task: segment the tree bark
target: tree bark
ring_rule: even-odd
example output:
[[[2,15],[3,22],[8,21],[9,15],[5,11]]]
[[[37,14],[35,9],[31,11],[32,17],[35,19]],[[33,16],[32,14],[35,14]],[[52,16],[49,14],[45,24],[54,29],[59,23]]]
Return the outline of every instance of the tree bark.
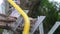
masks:
[[[29,0],[20,0],[21,4],[20,5],[23,10],[28,9],[27,5],[28,1]]]
[[[34,0],[30,3],[28,15],[30,17],[32,17],[32,15],[35,15],[35,11],[36,13],[38,8],[40,4],[40,1],[42,0]]]

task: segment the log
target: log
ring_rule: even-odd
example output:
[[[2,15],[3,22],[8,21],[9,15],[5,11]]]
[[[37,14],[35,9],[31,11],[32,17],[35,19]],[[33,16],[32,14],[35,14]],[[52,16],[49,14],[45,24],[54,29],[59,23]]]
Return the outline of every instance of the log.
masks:
[[[0,14],[0,22],[5,22],[10,23],[11,22],[15,22],[17,18],[15,17],[9,16],[3,15],[5,14]]]
[[[4,27],[5,28],[7,24],[8,27],[12,27],[12,26],[14,22],[10,21],[12,22],[8,21],[10,23],[5,22],[8,20],[3,21],[5,20],[1,20],[0,23],[0,28]],[[29,18],[31,22],[31,26],[33,26],[35,24],[36,20],[37,19],[33,19]],[[22,27],[25,25],[20,24],[20,27],[19,25],[18,29],[22,28],[23,29]],[[15,22],[16,22],[16,21],[15,20]]]
[[[15,23],[17,19],[17,18],[10,16],[8,16],[0,14],[0,28],[4,29],[11,30],[14,32],[16,32],[12,30],[13,26],[13,23]],[[21,24],[20,24],[16,31],[19,32],[23,31],[24,25],[24,23],[23,23]],[[30,28],[32,28],[32,27],[35,23],[37,19],[31,18],[29,16],[30,22],[31,20],[31,24]]]

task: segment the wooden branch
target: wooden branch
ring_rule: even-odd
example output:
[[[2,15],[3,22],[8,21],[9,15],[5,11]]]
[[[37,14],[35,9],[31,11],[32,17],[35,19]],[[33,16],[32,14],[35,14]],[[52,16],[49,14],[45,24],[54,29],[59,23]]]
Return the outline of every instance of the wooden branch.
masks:
[[[15,17],[9,16],[3,15],[5,14],[0,14],[0,23],[1,21],[4,22],[15,22],[17,18]]]
[[[0,24],[0,28],[2,28],[3,26],[3,28],[7,26],[9,27],[13,27],[12,26],[14,22],[12,20],[11,22],[7,20],[2,19],[4,20],[2,20],[1,18]],[[31,24],[35,24],[33,23],[37,20],[35,19],[29,18],[31,22]],[[18,29],[21,27],[20,25]],[[16,23],[16,20],[15,21]],[[10,23],[7,23],[8,22]]]
[[[0,14],[0,28],[5,29],[10,29],[12,27],[10,26],[14,24],[11,24],[16,21],[16,18],[11,16],[7,16],[3,14]]]
[[[23,31],[24,25],[20,24],[18,28],[17,28],[15,32],[12,28],[13,28],[13,23],[15,23],[17,19],[17,18],[10,16],[6,16],[1,14],[0,17],[0,28],[10,30],[12,30],[14,33]],[[31,29],[34,24],[35,24],[36,20],[37,19],[30,18],[29,16],[29,18],[31,22]],[[24,23],[23,22],[23,24],[24,24]]]
[[[9,25],[5,22],[0,22],[0,28],[5,29],[11,29],[10,26],[6,26]]]

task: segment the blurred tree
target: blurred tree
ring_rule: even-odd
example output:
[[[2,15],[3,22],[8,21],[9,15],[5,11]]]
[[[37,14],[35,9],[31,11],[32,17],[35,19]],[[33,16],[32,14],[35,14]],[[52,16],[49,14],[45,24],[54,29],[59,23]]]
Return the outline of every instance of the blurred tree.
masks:
[[[45,34],[47,34],[47,33],[52,27],[54,25],[58,18],[58,11],[60,10],[57,10],[58,8],[56,4],[58,3],[55,3],[51,2],[51,3],[47,0],[35,0],[31,1],[31,4],[29,10],[30,10],[28,14],[29,17],[37,18],[35,17],[42,15],[46,16],[46,18],[44,22],[44,26]],[[56,31],[56,33],[57,33],[57,32]]]

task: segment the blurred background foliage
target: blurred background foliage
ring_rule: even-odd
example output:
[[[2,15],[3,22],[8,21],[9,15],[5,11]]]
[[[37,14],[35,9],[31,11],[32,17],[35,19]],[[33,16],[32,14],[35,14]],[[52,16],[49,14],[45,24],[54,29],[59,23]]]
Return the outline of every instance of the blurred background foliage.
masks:
[[[30,12],[28,14],[29,17],[36,18],[37,16],[41,16],[42,15],[46,16],[46,19],[44,21],[44,28],[45,34],[49,33],[48,32],[52,27],[55,23],[56,21],[60,21],[60,3],[54,2],[55,1],[50,2],[49,0],[35,0],[31,1],[32,4],[31,5],[29,9],[30,9]],[[53,33],[55,34],[59,34],[60,32],[60,26],[56,31],[56,32]],[[34,6],[34,4],[35,4],[35,5]]]

